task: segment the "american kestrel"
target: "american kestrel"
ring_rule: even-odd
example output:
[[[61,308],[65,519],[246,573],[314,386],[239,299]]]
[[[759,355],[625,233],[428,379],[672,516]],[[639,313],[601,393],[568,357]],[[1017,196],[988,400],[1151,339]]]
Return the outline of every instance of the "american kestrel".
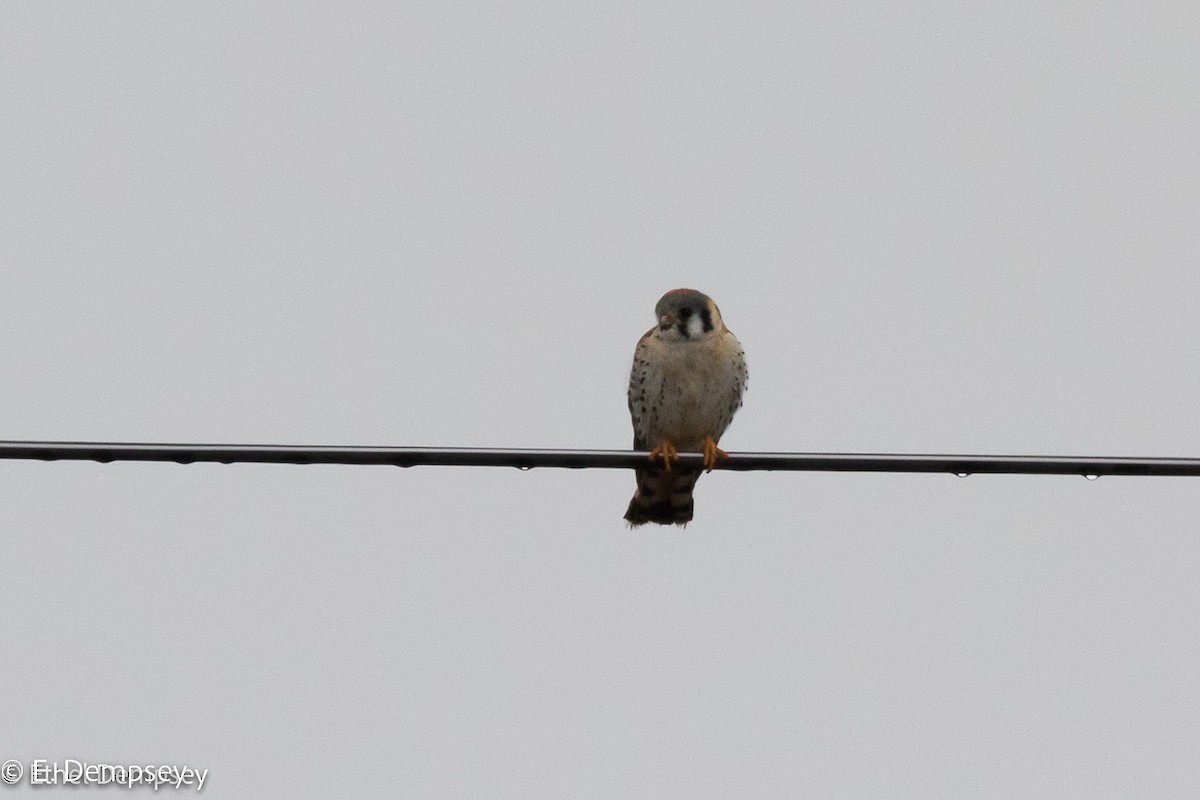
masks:
[[[624,518],[634,527],[648,522],[684,525],[693,518],[693,488],[701,470],[673,465],[678,452],[704,452],[704,466],[710,471],[718,458],[728,455],[716,446],[740,405],[748,378],[742,346],[724,323],[716,305],[708,296],[691,289],[676,289],[665,294],[654,308],[658,323],[639,339],[635,352],[627,398],[634,428],[634,449],[651,451],[648,465],[636,469],[637,488]]]

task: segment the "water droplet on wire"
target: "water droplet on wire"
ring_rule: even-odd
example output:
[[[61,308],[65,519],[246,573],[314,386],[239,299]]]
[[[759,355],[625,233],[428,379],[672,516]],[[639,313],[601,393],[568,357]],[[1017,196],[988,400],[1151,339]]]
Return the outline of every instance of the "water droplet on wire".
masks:
[[[1097,474],[1089,474],[1084,475],[1085,479],[1089,481],[1094,481],[1101,477]]]

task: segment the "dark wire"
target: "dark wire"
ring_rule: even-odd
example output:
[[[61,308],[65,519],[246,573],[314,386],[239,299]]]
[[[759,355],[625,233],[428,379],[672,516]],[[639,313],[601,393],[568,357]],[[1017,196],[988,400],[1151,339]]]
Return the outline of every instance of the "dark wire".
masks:
[[[431,466],[461,466],[535,468],[595,468],[628,469],[647,463],[648,453],[636,451],[326,446],[5,441],[0,443],[0,459],[116,461],[162,461],[186,464],[195,462]],[[895,473],[1024,474],[1200,476],[1200,459],[1046,456],[809,453],[746,453],[733,453],[717,462],[716,469],[737,470],[890,472]],[[698,467],[703,459],[699,453],[682,453],[677,464]]]

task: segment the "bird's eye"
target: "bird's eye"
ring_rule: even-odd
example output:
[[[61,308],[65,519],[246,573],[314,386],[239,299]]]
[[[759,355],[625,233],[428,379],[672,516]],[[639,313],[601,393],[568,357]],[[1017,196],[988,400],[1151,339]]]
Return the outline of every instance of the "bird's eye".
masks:
[[[681,309],[680,314],[684,319],[688,318],[692,313],[692,309],[686,307]]]

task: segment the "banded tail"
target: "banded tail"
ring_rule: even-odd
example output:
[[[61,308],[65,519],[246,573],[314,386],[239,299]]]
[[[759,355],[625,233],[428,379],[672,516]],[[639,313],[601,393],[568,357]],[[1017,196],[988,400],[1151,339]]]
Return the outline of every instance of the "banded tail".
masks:
[[[690,470],[676,466],[668,471],[658,465],[635,468],[637,487],[624,518],[633,528],[649,522],[664,525],[674,524],[683,526],[692,520],[694,504],[692,490],[700,475],[700,470]]]

